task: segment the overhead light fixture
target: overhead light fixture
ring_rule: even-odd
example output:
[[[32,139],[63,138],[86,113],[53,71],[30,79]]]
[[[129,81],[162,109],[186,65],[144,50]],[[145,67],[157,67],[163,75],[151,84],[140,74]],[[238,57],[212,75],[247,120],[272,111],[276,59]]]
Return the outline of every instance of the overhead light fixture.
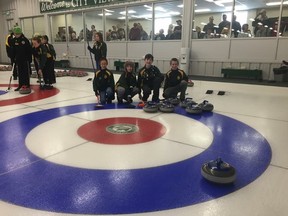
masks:
[[[113,14],[110,13],[105,13],[105,16],[109,16]],[[103,16],[103,13],[97,15],[102,16]]]
[[[182,8],[185,6],[182,4],[180,5],[179,5],[176,7]]]
[[[124,16],[116,18],[120,20],[125,20],[127,18]]]
[[[174,16],[182,14],[179,12],[170,11],[172,12],[168,12],[168,14]]]
[[[137,12],[133,10],[132,10],[128,10],[127,13],[129,14],[133,14]],[[126,11],[123,11],[119,13],[122,15],[126,15]]]
[[[211,11],[211,9],[196,9],[195,11],[196,13],[207,12]]]
[[[53,3],[53,0],[39,0],[40,3]]]
[[[111,12],[112,13],[116,11],[109,10],[107,9],[103,9],[107,12]]]
[[[281,5],[281,4],[280,0],[279,2],[269,2],[265,4],[268,6],[276,6]],[[288,3],[288,1],[284,1],[283,4],[283,5],[287,5]]]

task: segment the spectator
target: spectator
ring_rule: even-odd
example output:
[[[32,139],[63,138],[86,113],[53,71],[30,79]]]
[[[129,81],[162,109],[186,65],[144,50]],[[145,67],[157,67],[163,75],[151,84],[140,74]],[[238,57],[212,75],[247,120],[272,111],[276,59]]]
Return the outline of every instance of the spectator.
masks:
[[[205,33],[205,38],[214,38],[215,32],[215,24],[213,23],[214,19],[214,17],[212,16],[209,17],[209,22],[204,26],[203,30]]]
[[[239,34],[238,36],[239,38],[242,37],[251,37],[251,31],[249,29],[249,25],[247,24],[243,24],[242,26],[242,30]]]
[[[132,28],[130,30],[129,35],[129,39],[132,40],[140,40],[141,38],[141,31],[137,23],[134,23]]]
[[[170,37],[170,39],[181,39],[182,33],[182,22],[181,20],[177,20],[177,22],[176,20],[177,26],[175,26],[172,34]]]
[[[165,40],[164,30],[162,29],[160,29],[158,34],[156,34],[155,39],[156,40]]]
[[[255,37],[257,32],[260,28],[262,33],[263,32],[263,28],[261,27],[266,26],[267,26],[267,29],[270,25],[269,24],[269,20],[267,16],[266,11],[265,9],[262,9],[256,16],[253,22],[252,21],[252,25],[254,28],[254,36],[255,34]]]
[[[240,31],[241,33],[241,26],[239,22],[237,20],[236,22],[237,16],[235,15],[233,15],[232,22],[232,32],[234,32],[234,37],[237,38],[239,33]]]
[[[171,36],[173,33],[173,24],[170,24],[167,31],[166,39],[169,40]]]
[[[217,29],[217,33],[220,34],[221,34],[224,27],[226,27],[226,29],[228,24],[229,26],[229,30],[230,28],[230,23],[231,22],[227,21],[227,15],[225,14],[223,14],[222,17],[223,20],[219,23],[219,28]]]

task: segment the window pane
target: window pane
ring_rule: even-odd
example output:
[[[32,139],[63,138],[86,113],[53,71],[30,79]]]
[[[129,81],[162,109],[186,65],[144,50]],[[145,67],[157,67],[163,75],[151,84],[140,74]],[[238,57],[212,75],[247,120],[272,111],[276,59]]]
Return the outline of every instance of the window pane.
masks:
[[[93,36],[96,32],[100,32],[103,34],[104,31],[103,26],[103,15],[102,10],[95,10],[97,11],[93,11],[85,13],[85,17],[86,31],[87,40],[92,41],[93,37]]]
[[[126,33],[125,29],[126,12],[125,8],[116,9],[112,8],[114,9],[104,9],[105,13],[106,21],[106,40],[109,41],[120,41],[125,40],[125,33]]]
[[[34,27],[34,34],[38,34],[43,35],[45,34],[44,23],[44,17],[35,17],[34,19],[33,17]]]
[[[22,22],[22,29],[24,34],[28,39],[32,39],[33,35],[33,27],[32,18],[26,18],[28,19],[23,19]]]
[[[163,3],[155,4],[154,7],[155,14],[154,27],[154,39],[156,40],[173,39],[181,39],[182,29],[182,15],[183,1],[181,0],[180,1],[176,1]]]
[[[280,33],[281,36],[288,37],[288,3],[287,3],[283,5],[282,16],[281,18]]]
[[[51,27],[53,42],[65,42],[67,37],[66,33],[65,16],[66,15],[56,15],[51,17]]]
[[[253,2],[249,8],[249,15],[250,15],[249,19],[251,22],[251,27],[253,30],[252,34],[253,32],[254,37],[270,37],[277,36],[278,23],[280,10],[280,4],[275,3],[281,1],[270,1],[270,3],[265,3],[268,1],[262,0],[257,0]]]
[[[152,33],[152,4],[148,4],[139,6],[132,7],[128,7],[128,26],[127,26],[129,34],[128,35],[129,40],[133,41],[138,40],[150,40],[151,38],[150,34]]]
[[[83,22],[82,13],[75,13],[71,14],[67,14],[67,18],[68,34],[68,39],[70,42],[74,42],[83,41],[83,37],[81,31],[82,29],[83,31]]]

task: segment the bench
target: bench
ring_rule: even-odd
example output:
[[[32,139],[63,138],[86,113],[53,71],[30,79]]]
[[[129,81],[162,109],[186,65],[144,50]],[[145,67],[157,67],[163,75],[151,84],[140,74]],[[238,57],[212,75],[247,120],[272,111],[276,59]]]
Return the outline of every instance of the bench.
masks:
[[[55,67],[60,68],[69,68],[70,67],[70,63],[69,60],[57,60],[59,61],[55,61]]]
[[[125,62],[123,62],[119,60],[120,61],[114,61],[114,66],[116,67],[116,71],[124,70],[124,66]],[[135,66],[134,71],[135,69],[135,74],[137,72],[139,65],[139,63],[137,62],[133,62]]]
[[[250,78],[258,80],[262,80],[262,70],[256,69],[251,70],[249,69],[239,69],[223,68],[222,67],[221,72],[224,76],[224,78],[233,78],[231,77],[238,78]]]

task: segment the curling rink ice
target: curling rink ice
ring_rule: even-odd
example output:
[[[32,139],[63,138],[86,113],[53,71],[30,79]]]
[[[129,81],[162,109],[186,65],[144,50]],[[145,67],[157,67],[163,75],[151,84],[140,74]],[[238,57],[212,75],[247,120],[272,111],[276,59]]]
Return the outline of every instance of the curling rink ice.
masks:
[[[11,71],[0,71],[0,216],[64,216],[87,215],[176,216],[244,216],[287,216],[288,171],[288,88],[268,86],[199,81],[194,81],[195,85],[187,88],[187,97],[191,97],[198,103],[207,100],[215,106],[213,112],[196,115],[187,114],[183,108],[177,107],[174,113],[146,113],[140,108],[129,109],[117,104],[116,100],[102,109],[95,108],[96,98],[92,89],[92,82],[86,80],[93,77],[93,72],[85,77],[58,77],[53,90],[40,90],[36,79],[31,78],[32,90],[31,95],[21,95],[15,91],[17,81],[12,81],[12,89],[6,92]],[[201,175],[201,165],[218,157],[236,167],[237,173],[236,182],[228,185],[220,185],[208,182]],[[219,90],[227,92],[223,96],[217,95]],[[136,95],[133,99],[136,106],[139,100]],[[204,94],[208,90],[213,90],[213,94]],[[115,82],[120,77],[115,74]]]

